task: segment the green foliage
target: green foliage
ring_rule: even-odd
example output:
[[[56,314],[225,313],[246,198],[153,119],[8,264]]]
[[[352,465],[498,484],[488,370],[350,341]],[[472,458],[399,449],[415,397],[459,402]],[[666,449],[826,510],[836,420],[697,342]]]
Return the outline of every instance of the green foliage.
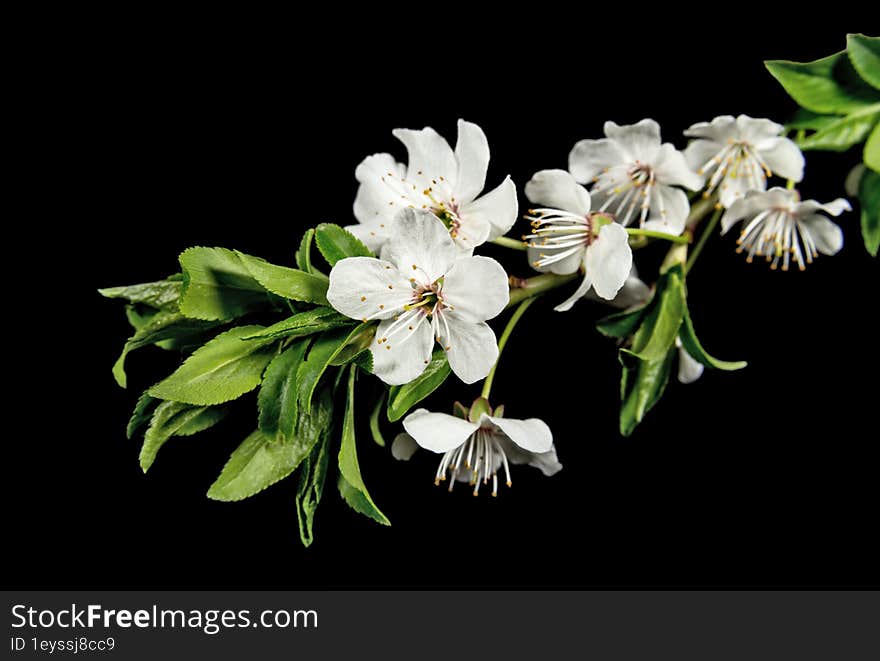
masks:
[[[151,397],[148,392],[144,392],[139,398],[127,425],[126,430],[126,438],[131,439],[138,430],[152,418],[153,410],[161,400]]]
[[[309,345],[309,340],[302,340],[289,347],[274,358],[267,368],[258,394],[259,430],[270,437],[279,437],[283,440],[293,438],[296,428],[298,405],[297,375]]]
[[[433,355],[431,361],[422,374],[410,383],[400,386],[394,386],[390,388],[387,409],[388,420],[392,422],[399,420],[414,406],[425,398],[442,385],[451,372],[445,353],[441,350],[436,350]]]
[[[313,268],[311,258],[311,249],[315,233],[314,229],[310,228],[304,233],[299,246],[295,254],[295,261],[298,269],[307,273],[314,274],[318,272]]]
[[[207,320],[231,320],[264,307],[268,302],[265,288],[254,278],[235,252],[224,248],[192,247],[180,254],[179,260],[184,276],[179,310],[188,317]]]
[[[328,427],[310,453],[303,461],[300,470],[298,488],[295,501],[300,535],[303,545],[307,547],[314,541],[313,531],[314,517],[323,492],[329,463],[329,439],[330,435]]]
[[[139,459],[141,468],[145,473],[151,467],[160,448],[173,436],[189,436],[205,430],[214,425],[225,417],[227,411],[221,407],[209,406],[193,406],[178,402],[166,401],[159,404],[154,411],[144,439]]]
[[[321,305],[327,305],[326,294],[328,286],[328,279],[299,270],[272,264],[261,258],[255,257],[236,251],[237,255],[248,271],[258,283],[268,291],[284,298]]]
[[[866,168],[859,182],[859,196],[862,208],[861,217],[861,226],[864,242],[868,252],[876,258],[880,244],[880,174],[870,168]]]
[[[316,338],[305,359],[299,367],[296,380],[300,407],[305,409],[310,406],[314,392],[321,378],[331,363],[344,349],[352,338],[364,329],[362,325],[353,330],[339,329],[325,332]]]
[[[328,307],[320,307],[298,313],[243,339],[247,340],[286,339],[290,340],[312,335],[319,332],[345,326],[349,326],[359,323],[354,320],[339,313]]]
[[[170,278],[160,281],[127,286],[99,289],[98,292],[104,297],[123,299],[135,304],[140,304],[159,309],[176,309],[182,286],[182,278],[177,275]]]
[[[847,52],[854,67],[863,80],[876,89],[880,90],[880,37],[869,37],[859,34],[850,34],[847,38]]]
[[[318,248],[325,260],[333,267],[342,258],[360,256],[371,257],[375,256],[362,242],[349,232],[338,225],[327,223],[321,223],[315,230],[315,237]]]

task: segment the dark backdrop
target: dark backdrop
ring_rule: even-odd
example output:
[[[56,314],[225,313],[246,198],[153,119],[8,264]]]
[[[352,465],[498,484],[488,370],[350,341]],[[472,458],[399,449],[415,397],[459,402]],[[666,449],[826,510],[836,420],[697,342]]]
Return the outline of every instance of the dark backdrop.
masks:
[[[404,156],[390,129],[431,125],[452,140],[458,116],[482,125],[493,150],[488,186],[510,173],[520,188],[536,169],[566,166],[568,150],[579,138],[600,136],[604,119],[627,123],[649,116],[660,121],[666,139],[684,147],[681,131],[691,123],[729,112],[785,120],[794,106],[761,66],[764,58],[812,59],[843,48],[845,30],[796,27],[794,22],[723,21],[708,17],[690,29],[645,15],[642,28],[625,27],[637,15],[534,17],[503,30],[437,14],[408,26],[417,35],[365,25],[355,38],[318,22],[282,36],[203,25],[83,39],[46,64],[48,144],[36,154],[47,177],[30,217],[45,261],[31,265],[46,295],[34,310],[40,319],[26,334],[34,342],[18,375],[25,386],[6,414],[28,432],[8,436],[6,582],[29,586],[296,586],[859,585],[879,583],[874,535],[877,521],[876,326],[872,319],[879,270],[861,245],[856,212],[841,217],[847,244],[837,257],[822,257],[805,273],[778,273],[733,254],[733,239],[713,239],[690,278],[690,306],[700,338],[714,355],[751,362],[739,373],[708,373],[695,385],[671,384],[663,401],[629,440],[617,434],[618,372],[614,346],[592,329],[603,307],[582,303],[565,316],[549,310],[558,292],[532,308],[509,345],[494,391],[513,417],[540,416],[552,426],[564,471],[549,480],[523,466],[497,500],[434,488],[435,456],[421,453],[409,463],[397,463],[362,430],[359,449],[365,481],[394,526],[385,529],[348,511],[330,483],[316,519],[317,542],[305,551],[299,543],[291,480],[239,504],[212,503],[203,495],[253,421],[251,398],[239,416],[198,437],[170,441],[147,476],[137,467],[138,441],[126,441],[123,428],[138,393],[173,368],[173,357],[149,348],[129,357],[130,390],[117,389],[109,371],[128,332],[121,305],[98,297],[96,287],[152,280],[176,270],[176,255],[189,245],[228,246],[289,264],[303,228],[325,221],[351,222],[355,166],[366,154],[386,150]],[[837,197],[855,155],[810,154],[803,191],[822,202]],[[479,392],[456,382],[435,396],[430,406],[440,411]],[[491,248],[515,274],[529,273],[520,256]]]

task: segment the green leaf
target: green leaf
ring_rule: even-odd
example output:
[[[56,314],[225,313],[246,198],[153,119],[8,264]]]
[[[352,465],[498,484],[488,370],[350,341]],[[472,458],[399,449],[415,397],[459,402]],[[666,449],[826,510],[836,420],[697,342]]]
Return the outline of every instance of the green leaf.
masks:
[[[349,330],[344,328],[325,332],[314,341],[305,359],[299,367],[297,375],[297,385],[300,410],[305,410],[310,406],[314,392],[317,387],[321,377],[334,359],[346,346],[351,339],[363,330],[364,326],[360,325],[353,330]]]
[[[283,338],[294,339],[314,334],[323,331],[360,323],[343,315],[328,307],[319,307],[314,309],[296,314],[243,339],[248,340],[283,339]]]
[[[684,319],[679,336],[683,346],[689,355],[705,366],[717,369],[728,371],[738,370],[747,366],[746,361],[724,361],[716,359],[707,353],[700,343],[695,333],[689,311],[685,307]]]
[[[877,101],[878,97],[876,92],[862,82],[850,63],[844,50],[830,56],[808,63],[801,63],[779,60],[765,62],[765,66],[795,101],[803,107],[817,113],[830,113],[847,114]]]
[[[844,118],[844,115],[838,115],[818,114],[803,108],[798,108],[793,118],[786,124],[786,128],[790,130],[794,129],[798,130],[802,129],[809,130],[820,130]]]
[[[307,339],[292,345],[273,359],[266,370],[258,395],[259,429],[269,437],[279,437],[283,440],[292,438],[295,434],[298,410],[296,380],[298,370],[303,360],[309,344]]]
[[[394,386],[390,388],[387,410],[388,420],[392,422],[399,420],[416,404],[423,400],[440,386],[451,373],[451,369],[446,358],[445,352],[439,350],[434,352],[432,360],[421,375],[409,383],[401,386]]]
[[[148,392],[144,392],[139,398],[127,425],[126,430],[126,438],[131,439],[137,431],[152,418],[153,410],[160,400],[150,396]]]
[[[381,447],[386,447],[386,442],[381,432],[380,417],[380,413],[386,397],[386,393],[383,391],[381,395],[377,399],[369,420],[369,426],[373,440]]]
[[[851,63],[862,79],[876,89],[880,90],[880,37],[870,37],[860,34],[848,34],[847,39],[847,50]]]
[[[816,150],[845,151],[857,143],[861,143],[875,126],[880,118],[880,104],[874,104],[835,121],[803,139],[798,141],[798,145],[805,150]]]
[[[341,445],[338,456],[340,474],[338,482],[339,491],[345,501],[356,511],[384,525],[390,525],[390,521],[376,506],[372,500],[365,486],[361,475],[357,456],[354,423],[354,388],[356,373],[356,367],[352,365],[349,369],[347,402],[343,425]]]
[[[183,288],[180,303],[180,311],[188,317],[207,320],[228,320],[236,318],[265,306],[268,302],[266,290],[253,276],[234,252],[223,248],[193,247],[180,254],[179,260],[184,273]]]
[[[161,310],[145,320],[143,324],[125,344],[121,354],[112,368],[112,372],[119,386],[125,388],[127,384],[127,378],[124,367],[127,356],[131,351],[167,340],[183,340],[197,336],[213,328],[218,327],[218,323],[211,323],[187,318],[179,312],[166,310]]]
[[[157,454],[161,447],[173,436],[189,436],[209,428],[224,418],[227,412],[223,407],[191,406],[180,402],[164,401],[156,408],[146,433],[140,454],[139,461],[142,471],[147,472],[154,462]]]
[[[862,234],[866,248],[871,255],[876,257],[880,246],[880,174],[870,169],[865,169],[859,184],[859,198],[862,209],[861,220]]]
[[[321,223],[315,230],[315,239],[320,252],[331,267],[344,258],[356,256],[374,257],[375,256],[362,242],[349,232],[338,225],[327,223]]]
[[[273,347],[266,347],[266,341],[243,342],[241,338],[260,330],[261,326],[241,326],[222,333],[196,351],[170,376],[152,387],[148,392],[154,397],[197,405],[213,405],[232,400],[256,388],[260,383],[263,371],[273,357]]]
[[[236,254],[250,273],[262,287],[276,295],[289,299],[323,305],[327,305],[326,294],[328,286],[328,279],[299,270],[272,264],[261,258],[255,257],[236,251]]]
[[[331,425],[332,405],[329,394],[325,392],[324,396],[318,399],[310,414],[299,416],[297,432],[293,439],[285,440],[270,437],[258,430],[252,433],[232,454],[218,478],[208,491],[208,498],[223,501],[235,501],[250,497],[290,475],[310,452],[321,435]]]
[[[607,337],[616,338],[624,338],[633,334],[636,330],[643,319],[651,304],[639,308],[633,311],[616,313],[605,317],[597,322],[596,326],[599,332]]]
[[[678,334],[686,308],[684,281],[680,265],[675,265],[662,275],[657,284],[656,292],[639,328],[634,335],[630,353],[646,361],[656,361],[662,359],[673,345]]]
[[[649,360],[643,360],[623,348],[618,356],[623,367],[621,382],[621,390],[620,431],[623,436],[629,437],[648,412],[661,398],[669,378],[675,350],[671,348],[664,356]]]
[[[315,274],[316,272],[313,268],[311,258],[311,249],[315,231],[314,229],[308,229],[304,234],[301,240],[300,245],[295,254],[295,261],[298,268],[306,273]]]
[[[863,158],[865,165],[876,173],[880,173],[880,123],[874,127],[874,128],[865,145],[863,154]]]
[[[295,502],[301,539],[302,543],[306,547],[310,546],[314,539],[313,530],[314,516],[322,495],[329,462],[329,429],[323,433],[309,455],[303,460],[299,476],[299,482]]]
[[[182,284],[180,278],[127,286],[99,289],[98,292],[103,296],[109,298],[119,298],[127,300],[131,303],[143,304],[158,309],[175,309],[181,292]]]

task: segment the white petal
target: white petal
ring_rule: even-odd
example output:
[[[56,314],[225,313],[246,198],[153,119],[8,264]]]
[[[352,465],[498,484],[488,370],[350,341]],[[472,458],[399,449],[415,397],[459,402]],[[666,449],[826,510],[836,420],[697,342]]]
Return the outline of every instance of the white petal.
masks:
[[[570,310],[574,303],[585,295],[589,291],[592,286],[592,282],[588,273],[583,279],[578,287],[572,295],[562,303],[554,307],[554,311],[566,311]]]
[[[451,369],[464,383],[469,384],[485,378],[498,358],[498,349],[495,334],[485,322],[474,323],[459,316],[453,311],[445,310],[436,325],[440,344],[446,352]]]
[[[459,250],[459,257],[463,254],[471,255],[476,247],[485,243],[489,236],[491,231],[491,227],[486,218],[479,214],[473,215],[459,215],[460,224],[453,238],[455,244]]]
[[[780,137],[775,137],[766,141],[759,149],[760,156],[772,172],[779,176],[799,183],[803,177],[805,161],[802,152],[791,139]]]
[[[814,200],[807,200],[799,203],[796,207],[796,211],[797,215],[811,215],[817,211],[823,211],[833,216],[838,216],[845,211],[851,211],[852,207],[846,199],[838,198],[831,202],[826,204],[821,204]]]
[[[726,143],[728,138],[732,138],[737,139],[739,136],[735,118],[730,115],[725,115],[714,118],[711,123],[703,122],[695,123],[688,129],[683,132],[686,137],[703,138],[718,143]]]
[[[843,234],[839,226],[822,215],[817,214],[798,218],[798,222],[806,229],[816,243],[817,250],[823,254],[828,255],[836,254],[843,247]]]
[[[683,186],[693,191],[699,190],[703,185],[703,178],[694,172],[688,164],[683,154],[677,150],[669,142],[662,145],[654,168],[658,182],[662,184]]]
[[[510,463],[515,464],[527,464],[540,470],[546,476],[552,476],[561,470],[562,466],[557,457],[555,446],[551,447],[549,451],[541,453],[532,453],[521,449],[505,437],[501,437],[500,441]]]
[[[602,227],[595,241],[587,248],[585,264],[587,273],[591,279],[593,288],[597,295],[604,299],[609,300],[614,298],[625,282],[631,270],[632,264],[632,251],[629,245],[627,231],[617,223],[612,223]]]
[[[609,304],[615,308],[626,309],[644,305],[651,297],[651,288],[639,278],[635,266],[633,266],[623,286],[611,301],[607,301],[601,298],[592,291],[587,292],[584,298],[591,300],[600,301]]]
[[[652,164],[660,148],[661,143],[660,128],[656,121],[649,119],[645,119],[635,124],[620,126],[610,121],[605,123],[604,130],[606,136],[614,140],[626,156],[626,160],[630,162],[639,161],[643,163]]]
[[[736,121],[740,139],[760,149],[765,141],[780,135],[784,127],[768,119],[758,118],[752,118],[746,115],[742,114],[737,117]]]
[[[664,232],[678,236],[684,231],[690,208],[686,194],[680,189],[662,185],[655,185],[652,190],[650,212],[649,218],[644,225],[645,229]]]
[[[741,176],[734,178],[726,175],[719,188],[719,201],[726,209],[738,200],[745,198],[750,191],[763,192],[766,186],[766,180],[760,180],[760,187],[756,188],[753,181],[748,177]]]
[[[728,207],[721,219],[722,235],[727,233],[733,225],[743,220],[752,218],[759,213],[769,208],[772,204],[767,192],[753,191],[742,198],[736,200]]]
[[[339,312],[354,319],[387,319],[401,311],[404,305],[410,302],[412,295],[411,283],[391,263],[370,257],[352,257],[339,260],[330,272],[327,296],[328,302]]]
[[[444,301],[460,317],[472,322],[478,322],[493,318],[503,311],[509,301],[509,284],[508,277],[502,266],[494,259],[482,256],[473,256],[459,258],[446,274],[443,283],[442,294]]]
[[[615,141],[605,138],[606,139],[591,140],[587,139],[577,142],[569,154],[569,170],[577,182],[584,184],[590,183],[606,168],[624,163],[626,157]]]
[[[394,221],[391,238],[383,252],[383,256],[394,264],[405,274],[411,274],[421,283],[432,283],[444,274],[452,265],[458,255],[458,251],[445,225],[432,213],[418,209],[405,209],[398,214]]]
[[[397,460],[404,461],[408,461],[418,449],[418,445],[413,437],[406,433],[398,433],[393,441],[391,447],[392,456]]]
[[[578,271],[581,267],[585,256],[586,245],[577,248],[568,256],[544,266],[535,266],[536,262],[542,259],[542,256],[551,256],[567,250],[569,248],[563,249],[552,250],[542,247],[527,247],[527,253],[528,259],[531,266],[540,272],[548,272],[563,275],[574,273]]]
[[[422,373],[430,361],[434,342],[430,324],[425,317],[420,317],[411,323],[412,331],[408,327],[388,337],[388,330],[395,322],[394,318],[381,321],[371,346],[373,361],[373,373],[388,385],[402,385],[410,382]]]
[[[704,370],[704,365],[695,360],[683,347],[679,347],[678,381],[684,384],[692,383],[700,378]]]
[[[529,200],[537,205],[564,210],[576,214],[586,216],[590,211],[590,194],[585,188],[577,183],[570,173],[557,169],[538,171],[525,186],[525,193]]]
[[[516,187],[508,175],[502,183],[490,192],[471,202],[462,206],[460,214],[463,226],[475,220],[480,220],[489,226],[488,234],[485,240],[492,240],[507,233],[513,226],[517,220],[518,206]]]
[[[529,452],[538,453],[549,451],[553,446],[552,431],[542,420],[535,418],[523,420],[490,416],[484,416],[495,425],[511,440],[519,447]]]
[[[404,429],[413,437],[420,447],[439,453],[445,453],[460,446],[478,429],[479,425],[448,414],[428,412],[424,409],[420,409],[408,415],[403,421]]]
[[[392,220],[378,219],[368,222],[364,222],[360,224],[345,226],[345,229],[361,241],[373,252],[378,254],[390,237]]]
[[[442,177],[446,184],[454,188],[458,167],[455,155],[446,140],[429,126],[421,130],[401,129],[396,129],[391,133],[404,144],[408,153],[407,179],[422,188],[427,188],[433,180],[438,180]]]
[[[358,165],[355,174],[360,184],[353,207],[354,215],[360,223],[385,222],[393,218],[398,211],[414,203],[409,194],[411,189],[403,181],[405,168],[387,153],[370,155]]]
[[[721,151],[722,145],[713,141],[702,139],[698,139],[690,142],[684,151],[684,156],[688,165],[693,171],[698,173],[702,170],[709,171],[711,165],[710,161],[714,157]]]
[[[464,204],[474,200],[484,188],[490,155],[487,139],[482,129],[476,124],[458,119],[458,136],[455,151],[458,167],[455,185],[455,193],[456,201],[460,204]]]
[[[393,156],[387,153],[377,153],[366,157],[356,168],[355,173],[355,177],[358,182],[362,183],[380,180],[390,174],[397,179],[402,179],[405,175],[405,167],[402,163],[398,163]]]

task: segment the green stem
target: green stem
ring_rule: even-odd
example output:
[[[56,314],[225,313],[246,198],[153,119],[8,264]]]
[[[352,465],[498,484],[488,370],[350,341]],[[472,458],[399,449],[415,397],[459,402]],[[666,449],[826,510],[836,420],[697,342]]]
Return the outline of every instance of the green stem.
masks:
[[[544,274],[525,279],[520,279],[515,277],[511,277],[510,299],[507,307],[511,307],[525,300],[564,285],[579,277],[577,273],[565,275]]]
[[[686,222],[686,234],[688,231],[692,234],[694,230],[705,217],[710,212],[716,208],[717,197],[713,195],[707,198],[704,198],[692,205],[689,215]]]
[[[795,186],[796,182],[794,180],[790,179],[788,179],[786,185],[786,189],[789,190],[793,190]]]
[[[696,245],[688,258],[685,268],[685,274],[689,273],[693,266],[716,227],[723,213],[724,209],[717,209],[704,229]]]
[[[625,228],[627,232],[630,236],[644,237],[662,239],[675,243],[690,243],[690,238],[684,235],[677,236],[662,232],[653,230],[647,230],[636,228]]]
[[[498,343],[498,347],[499,353],[498,358],[487,376],[484,382],[481,394],[482,397],[488,399],[490,394],[496,370],[505,346],[514,328],[529,306],[537,299],[538,295],[534,295],[521,302],[510,318],[504,330]]]
[[[521,241],[507,237],[499,237],[490,241],[492,243],[508,248],[520,251],[524,251],[527,249],[525,244]]]

